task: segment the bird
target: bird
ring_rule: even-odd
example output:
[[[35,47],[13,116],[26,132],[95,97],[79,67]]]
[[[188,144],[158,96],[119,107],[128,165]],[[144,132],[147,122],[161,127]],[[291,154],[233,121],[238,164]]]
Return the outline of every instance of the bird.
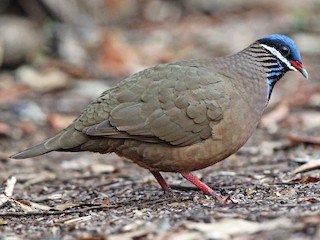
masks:
[[[231,197],[220,194],[196,177],[192,172],[209,167],[225,159],[243,146],[255,130],[268,103],[274,86],[284,75],[288,71],[298,71],[307,79],[308,74],[302,63],[301,55],[296,44],[290,37],[280,34],[273,34],[257,40],[244,49],[233,55],[222,57],[214,57],[207,59],[191,59],[158,65],[141,71],[125,78],[113,87],[103,92],[96,100],[89,104],[71,124],[52,137],[39,144],[11,156],[15,159],[31,158],[53,151],[75,152],[84,151],[96,152],[104,154],[113,152],[149,170],[158,182],[165,193],[173,192],[160,172],[170,172],[179,173],[205,194],[211,196],[221,203],[228,203]]]

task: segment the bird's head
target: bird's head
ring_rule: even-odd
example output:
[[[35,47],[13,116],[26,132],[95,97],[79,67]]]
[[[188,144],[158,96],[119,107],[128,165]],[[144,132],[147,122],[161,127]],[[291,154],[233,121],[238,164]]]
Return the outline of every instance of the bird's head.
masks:
[[[290,37],[283,35],[277,34],[273,34],[258,40],[257,41],[262,47],[266,49],[278,59],[286,69],[287,70],[299,71],[305,78],[308,78],[308,74],[306,70],[303,68],[300,53],[295,43]]]

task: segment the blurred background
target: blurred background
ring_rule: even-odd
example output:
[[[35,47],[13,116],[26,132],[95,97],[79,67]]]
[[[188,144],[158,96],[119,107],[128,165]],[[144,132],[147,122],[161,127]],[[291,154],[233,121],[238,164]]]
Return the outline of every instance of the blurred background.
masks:
[[[270,34],[279,33],[291,36],[296,42],[301,52],[303,63],[309,74],[309,79],[305,80],[299,73],[289,72],[276,86],[259,128],[246,146],[230,159],[198,173],[207,178],[207,182],[229,187],[230,195],[237,191],[236,183],[256,183],[261,187],[256,191],[264,191],[263,184],[272,184],[261,194],[254,191],[243,193],[254,206],[273,207],[275,201],[286,202],[296,198],[295,191],[281,199],[279,194],[266,205],[264,196],[269,196],[270,190],[275,188],[273,181],[283,182],[287,172],[311,159],[319,159],[320,111],[320,0],[227,0],[66,0],[0,0],[0,182],[4,181],[10,176],[16,176],[18,181],[13,195],[35,201],[45,194],[59,193],[60,198],[40,200],[51,206],[61,202],[110,203],[133,199],[137,201],[161,197],[162,193],[152,177],[147,171],[133,164],[121,160],[115,156],[85,153],[77,154],[58,153],[45,155],[36,159],[12,160],[7,158],[12,154],[41,141],[68,125],[80,112],[89,103],[101,93],[128,75],[157,64],[192,58],[206,58],[234,54],[258,39]],[[163,206],[164,210],[144,208],[150,212],[136,214],[130,210],[113,210],[115,214],[99,213],[81,229],[96,232],[96,227],[107,219],[116,222],[103,231],[116,233],[125,229],[126,224],[131,224],[130,219],[140,219],[154,211],[161,211],[148,217],[157,226],[159,216],[170,217],[172,225],[160,225],[168,229],[178,226],[181,216]],[[180,205],[185,218],[197,221],[209,221],[216,216],[216,212],[206,212],[200,215],[204,210],[199,199],[206,199],[202,196],[189,206]],[[20,229],[27,234],[31,231],[28,227],[36,222],[30,218],[25,218],[23,226],[17,217],[8,224],[8,232]],[[54,220],[39,220],[37,227],[44,233]],[[183,181],[176,175],[168,175],[169,182],[179,184]],[[247,206],[238,216],[258,220],[260,216],[244,216],[248,211]],[[309,196],[316,193],[315,187],[303,193]],[[295,234],[303,228],[299,226],[290,233]],[[319,171],[311,175],[319,181]],[[71,229],[55,230],[55,235]],[[91,190],[91,186],[98,186],[101,191]],[[301,144],[310,141],[313,147]],[[283,141],[289,139],[294,140],[294,144]],[[268,209],[262,214],[274,213]],[[111,184],[121,184],[112,189]],[[276,231],[277,237],[285,236]],[[131,207],[136,210],[134,200]],[[172,209],[179,209],[176,204]],[[113,174],[100,175],[106,172]],[[251,199],[256,198],[258,204]]]

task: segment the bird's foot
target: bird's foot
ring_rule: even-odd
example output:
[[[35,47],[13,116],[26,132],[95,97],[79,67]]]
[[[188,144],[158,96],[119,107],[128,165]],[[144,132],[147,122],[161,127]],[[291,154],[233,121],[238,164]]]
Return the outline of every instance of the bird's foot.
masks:
[[[166,182],[160,173],[161,172],[155,171],[151,171],[150,169],[150,171],[156,179],[160,185],[163,191],[165,196],[173,196],[174,194],[172,190],[168,184]]]
[[[215,191],[200,180],[197,177],[190,173],[181,173],[182,176],[189,181],[199,188],[199,189],[207,195],[214,197],[219,203],[224,204],[232,203],[234,204],[239,203],[234,199],[233,199],[229,196],[223,196]]]

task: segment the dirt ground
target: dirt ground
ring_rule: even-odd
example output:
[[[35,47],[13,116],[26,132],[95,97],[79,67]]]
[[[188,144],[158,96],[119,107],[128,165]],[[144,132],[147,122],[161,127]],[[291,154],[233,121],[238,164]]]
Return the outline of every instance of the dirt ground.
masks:
[[[27,239],[76,239],[141,240],[258,239],[320,239],[320,66],[320,24],[319,20],[320,4],[316,1],[268,1],[231,1],[227,3],[220,1],[208,6],[202,1],[171,5],[170,1],[131,1],[121,1],[120,7],[112,1],[106,1],[111,9],[116,6],[117,14],[109,14],[105,25],[98,28],[102,37],[97,45],[84,48],[83,39],[67,28],[54,49],[48,42],[48,35],[42,40],[44,44],[35,58],[8,66],[4,58],[0,76],[0,240]],[[74,119],[82,109],[104,90],[113,85],[126,75],[155,64],[189,58],[199,58],[231,54],[242,49],[258,38],[275,32],[288,34],[296,40],[302,55],[304,65],[310,75],[308,81],[295,72],[288,73],[276,86],[270,102],[258,128],[247,144],[234,155],[211,167],[195,172],[198,177],[221,194],[231,196],[239,203],[222,205],[196,189],[178,174],[168,172],[163,175],[174,191],[174,195],[164,195],[159,185],[148,171],[113,154],[105,155],[90,153],[52,153],[32,159],[16,160],[8,158],[11,154],[37,143],[64,127]],[[63,16],[59,30],[67,25],[74,30],[73,20],[67,21]],[[40,33],[44,37],[44,20]],[[18,11],[12,7],[7,11]],[[133,3],[140,4],[138,9]],[[136,13],[143,13],[143,18]]]

